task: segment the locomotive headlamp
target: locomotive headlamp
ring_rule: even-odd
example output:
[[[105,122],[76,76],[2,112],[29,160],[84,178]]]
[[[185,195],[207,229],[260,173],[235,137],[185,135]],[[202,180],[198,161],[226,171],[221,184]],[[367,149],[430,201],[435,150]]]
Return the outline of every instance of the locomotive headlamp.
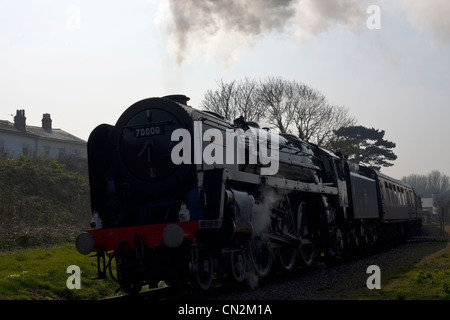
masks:
[[[184,230],[178,225],[174,224],[170,224],[163,230],[163,234],[162,237],[164,242],[167,246],[171,248],[175,248],[181,245],[184,239]]]
[[[91,253],[95,246],[95,242],[94,237],[90,234],[86,232],[82,232],[76,239],[76,248],[81,254],[86,255],[90,253]]]

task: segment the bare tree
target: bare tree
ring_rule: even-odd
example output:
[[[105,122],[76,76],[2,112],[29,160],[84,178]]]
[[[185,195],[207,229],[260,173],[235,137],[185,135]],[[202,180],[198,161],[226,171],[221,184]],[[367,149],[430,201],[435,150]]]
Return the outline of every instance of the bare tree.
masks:
[[[287,133],[294,120],[292,116],[294,110],[298,102],[294,83],[282,79],[278,77],[270,77],[265,80],[260,82],[260,95],[262,102],[262,104],[266,111],[267,121],[278,129],[282,133]]]
[[[262,100],[260,94],[259,85],[257,81],[250,79],[246,78],[237,84],[234,97],[235,101],[234,102],[239,116],[243,116],[246,121],[260,121],[263,117],[264,119],[265,111],[262,105]]]
[[[236,106],[234,105],[235,101],[236,82],[234,80],[230,83],[225,83],[221,80],[217,82],[219,89],[215,91],[209,89],[205,94],[204,100],[201,103],[201,107],[205,110],[209,111],[214,112],[224,117],[229,120],[233,120],[238,116],[237,113]]]
[[[215,112],[230,120],[243,116],[246,121],[258,121],[263,120],[282,133],[295,133],[303,140],[327,147],[334,136],[334,131],[341,127],[356,125],[356,120],[349,116],[349,111],[345,107],[332,105],[328,103],[325,96],[319,91],[296,81],[290,81],[277,77],[268,77],[258,82],[247,78],[239,82],[224,83],[222,79],[218,83],[219,89],[215,91],[208,90],[201,105],[203,109]]]
[[[428,176],[428,184],[427,186],[429,190],[433,193],[438,193],[445,192],[449,190],[450,190],[449,177],[446,175],[437,170],[433,170]]]
[[[334,136],[334,130],[344,127],[356,125],[357,121],[349,115],[348,109],[343,106],[332,105],[328,103],[326,97],[319,91],[305,84],[294,81],[288,81],[278,78],[269,78],[261,82],[261,95],[263,103],[267,110],[268,122],[275,126],[281,132],[290,132],[296,129],[296,133],[300,139],[326,147],[330,146],[330,142]]]
[[[325,122],[318,126],[321,128],[314,138],[315,143],[329,149],[333,140],[335,136],[335,131],[343,127],[357,126],[357,121],[354,117],[349,114],[349,109],[344,106],[332,105],[327,105],[328,111],[324,113],[329,117],[325,118]]]
[[[414,187],[415,190],[423,197],[428,193],[427,186],[427,177],[426,175],[412,174],[404,177],[403,176],[402,181],[409,184]]]
[[[292,116],[294,124],[297,130],[298,137],[309,142],[315,136],[319,135],[319,132],[325,129],[321,127],[326,123],[326,119],[329,119],[330,115],[329,116],[330,111],[327,104],[325,96],[318,91],[306,85],[295,83],[298,102],[292,112]]]
[[[450,177],[444,174],[437,170],[434,170],[427,175],[412,174],[408,176],[402,178],[402,182],[403,181],[413,186],[419,194],[423,197],[431,197],[433,193],[445,193],[450,191]]]
[[[214,91],[212,90],[208,90],[205,95],[204,99],[201,104],[202,109],[214,112],[221,115],[229,120],[233,120],[242,115],[246,121],[260,121],[264,116],[264,112],[259,95],[259,90],[258,83],[254,80],[246,78],[240,82],[234,81],[229,83],[225,83],[221,80],[217,82],[219,89]]]

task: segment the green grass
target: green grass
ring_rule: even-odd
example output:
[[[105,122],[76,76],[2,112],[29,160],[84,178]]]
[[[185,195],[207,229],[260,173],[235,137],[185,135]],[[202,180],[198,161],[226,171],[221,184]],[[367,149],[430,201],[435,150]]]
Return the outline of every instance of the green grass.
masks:
[[[356,291],[346,298],[351,299],[392,300],[450,300],[450,242],[429,242],[423,243],[412,244],[395,258],[396,267],[386,268],[380,265],[382,274],[380,290],[368,290],[365,286]],[[424,228],[424,235],[435,236],[441,235],[436,232],[438,226],[428,226]],[[450,226],[446,226],[446,235],[450,230]]]
[[[48,249],[30,249],[7,253],[0,253],[0,300],[92,300],[114,295],[114,292],[119,286],[108,276],[106,280],[93,280],[97,275],[97,267],[96,258],[93,258],[79,254],[73,245],[65,245],[61,247]],[[77,265],[81,271],[81,289],[68,289],[66,284],[67,280],[72,274],[67,272],[67,268],[71,265]]]
[[[427,248],[432,253],[424,256],[406,270],[400,270],[392,274],[384,287],[384,291],[379,294],[384,299],[419,300],[450,300],[450,242],[446,243],[429,243],[417,244],[417,250],[423,249]],[[438,236],[441,234],[436,230],[438,226],[429,226],[424,228],[425,235]],[[447,237],[450,230],[450,226],[445,226],[446,235]]]
[[[450,300],[450,242],[444,248],[431,255],[424,258],[409,269],[397,272],[391,274],[389,280],[378,294],[380,299],[399,300]],[[434,244],[422,244],[431,246]]]

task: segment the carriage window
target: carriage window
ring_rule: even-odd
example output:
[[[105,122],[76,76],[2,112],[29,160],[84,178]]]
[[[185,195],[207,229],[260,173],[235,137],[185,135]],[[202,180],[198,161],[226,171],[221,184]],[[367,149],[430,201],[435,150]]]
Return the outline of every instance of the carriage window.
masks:
[[[398,204],[399,201],[398,196],[396,189],[396,187],[393,183],[391,186],[392,186],[393,196],[393,202],[394,204]]]
[[[394,183],[392,186],[394,187],[394,191],[395,203],[398,204],[400,203],[400,197],[398,196],[397,187]]]
[[[386,198],[388,202],[392,202],[391,190],[390,187],[389,183],[385,181],[385,191],[387,196]]]
[[[400,189],[402,199],[402,203],[405,207],[407,204],[407,200],[405,194],[404,189],[405,188],[401,187],[401,191]]]

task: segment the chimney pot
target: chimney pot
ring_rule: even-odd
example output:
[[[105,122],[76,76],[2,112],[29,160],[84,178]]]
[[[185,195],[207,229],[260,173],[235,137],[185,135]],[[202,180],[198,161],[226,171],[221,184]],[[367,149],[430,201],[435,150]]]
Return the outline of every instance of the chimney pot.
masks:
[[[26,123],[25,110],[23,109],[16,111],[16,115],[14,118],[14,126],[18,129],[22,131],[25,131],[26,129]]]
[[[46,113],[44,115],[43,113],[42,124],[42,128],[48,131],[51,131],[52,129],[52,121],[50,117],[50,114]]]

